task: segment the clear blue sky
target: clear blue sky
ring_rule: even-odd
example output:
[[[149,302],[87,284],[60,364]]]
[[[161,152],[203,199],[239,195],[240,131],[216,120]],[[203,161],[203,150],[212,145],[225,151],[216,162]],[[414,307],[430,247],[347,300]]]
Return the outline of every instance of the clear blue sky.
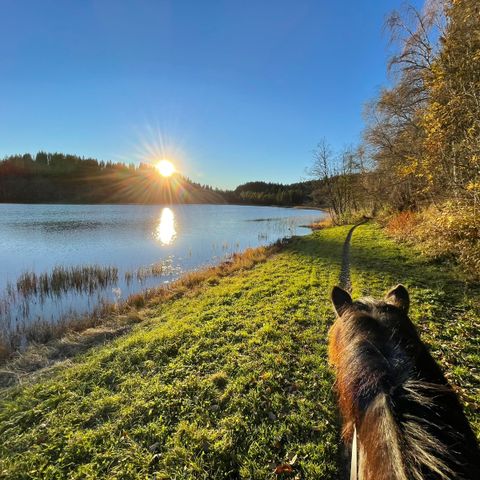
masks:
[[[248,180],[291,182],[305,178],[305,169],[311,162],[311,151],[323,136],[336,148],[357,142],[362,128],[362,106],[386,81],[387,36],[383,31],[384,20],[389,11],[400,6],[402,0],[147,0],[0,0],[0,156],[22,152],[58,151],[116,161],[135,162],[152,159],[156,155],[168,157],[191,179],[216,186],[231,187]]]

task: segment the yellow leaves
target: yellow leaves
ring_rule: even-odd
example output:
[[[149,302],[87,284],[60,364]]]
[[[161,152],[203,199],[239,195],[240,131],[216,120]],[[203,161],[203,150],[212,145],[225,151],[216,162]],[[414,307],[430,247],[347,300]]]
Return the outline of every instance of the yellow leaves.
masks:
[[[397,171],[400,176],[405,177],[410,175],[414,175],[417,171],[419,166],[418,160],[416,158],[412,157],[408,157],[405,159],[406,163],[398,167]]]
[[[442,131],[443,127],[441,119],[441,115],[443,107],[437,102],[432,102],[424,113],[422,119],[422,124],[428,137],[437,133]]]
[[[474,192],[480,192],[480,183],[479,181],[475,182],[476,181],[470,181],[466,186],[467,191]]]
[[[475,125],[472,125],[467,131],[467,135],[471,138],[476,137],[477,133],[477,129]]]

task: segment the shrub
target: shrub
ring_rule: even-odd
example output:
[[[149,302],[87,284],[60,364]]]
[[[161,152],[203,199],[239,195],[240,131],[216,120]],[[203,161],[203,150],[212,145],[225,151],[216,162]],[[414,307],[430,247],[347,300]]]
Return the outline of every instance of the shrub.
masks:
[[[477,212],[473,206],[458,202],[449,201],[437,206],[431,206],[419,212],[405,211],[391,215],[386,223],[385,227],[388,234],[398,240],[408,242],[418,247],[422,253],[432,258],[452,258],[461,265],[464,272],[473,280],[478,280],[480,276],[480,226]]]
[[[475,279],[480,279],[480,224],[477,211],[474,206],[458,202],[447,202],[438,207],[430,207],[422,212],[420,221],[415,229],[415,234],[420,241],[420,245],[423,252],[434,257],[448,256],[457,259],[467,274]]]
[[[388,221],[386,225],[386,229],[388,234],[397,239],[405,241],[412,240],[415,236],[415,230],[418,225],[419,221],[419,216],[415,212],[409,211],[403,211],[393,215]]]

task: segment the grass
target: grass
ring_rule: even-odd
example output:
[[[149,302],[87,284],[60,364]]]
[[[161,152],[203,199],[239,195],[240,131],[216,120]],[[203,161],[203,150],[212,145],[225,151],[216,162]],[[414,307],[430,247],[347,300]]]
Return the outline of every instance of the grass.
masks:
[[[137,323],[139,316],[137,310],[153,303],[157,304],[187,294],[191,295],[204,283],[215,283],[221,278],[239,270],[253,268],[256,264],[263,262],[281,248],[283,242],[279,241],[267,247],[250,248],[240,253],[234,253],[226,260],[217,265],[189,272],[165,287],[148,289],[132,295],[123,303],[100,303],[91,314],[81,316],[70,314],[53,323],[39,318],[30,323],[20,322],[13,331],[8,323],[0,324],[0,367],[7,365],[0,373],[0,388],[11,383],[34,370],[46,367],[60,358],[68,356],[68,350],[76,353],[92,346],[92,338],[98,338],[99,343],[107,331],[110,338],[125,332],[132,323]],[[27,342],[25,350],[20,348]],[[70,348],[65,348],[66,343]],[[0,315],[3,313],[0,307]]]
[[[0,401],[0,477],[16,479],[106,478],[113,479],[199,479],[338,478],[339,437],[332,376],[326,361],[326,335],[333,318],[328,298],[331,287],[337,282],[343,242],[349,227],[326,229],[292,241],[265,261],[215,275],[192,275],[175,296],[148,299],[139,313],[144,320],[127,334],[78,356],[67,366],[60,366],[47,376],[3,391]],[[468,287],[452,278],[440,265],[432,264],[383,236],[377,226],[365,225],[355,230],[351,251],[353,293],[379,295],[399,281],[407,285],[412,293],[412,316],[467,405],[468,416],[479,434],[478,328],[479,324],[478,285]],[[292,468],[281,468],[290,461]]]

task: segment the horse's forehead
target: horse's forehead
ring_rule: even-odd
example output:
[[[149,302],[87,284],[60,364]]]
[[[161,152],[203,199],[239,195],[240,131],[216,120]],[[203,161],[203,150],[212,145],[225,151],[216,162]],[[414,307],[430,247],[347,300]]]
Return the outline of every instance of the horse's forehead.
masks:
[[[356,317],[367,317],[375,321],[379,325],[390,328],[395,328],[395,330],[403,324],[406,318],[402,312],[394,306],[384,301],[369,297],[364,297],[352,303],[354,307],[351,311],[352,315]]]
[[[381,314],[385,310],[386,304],[384,301],[380,300],[370,297],[363,297],[354,302],[354,304],[357,308],[357,309],[361,311],[368,312],[371,316],[375,316]]]

